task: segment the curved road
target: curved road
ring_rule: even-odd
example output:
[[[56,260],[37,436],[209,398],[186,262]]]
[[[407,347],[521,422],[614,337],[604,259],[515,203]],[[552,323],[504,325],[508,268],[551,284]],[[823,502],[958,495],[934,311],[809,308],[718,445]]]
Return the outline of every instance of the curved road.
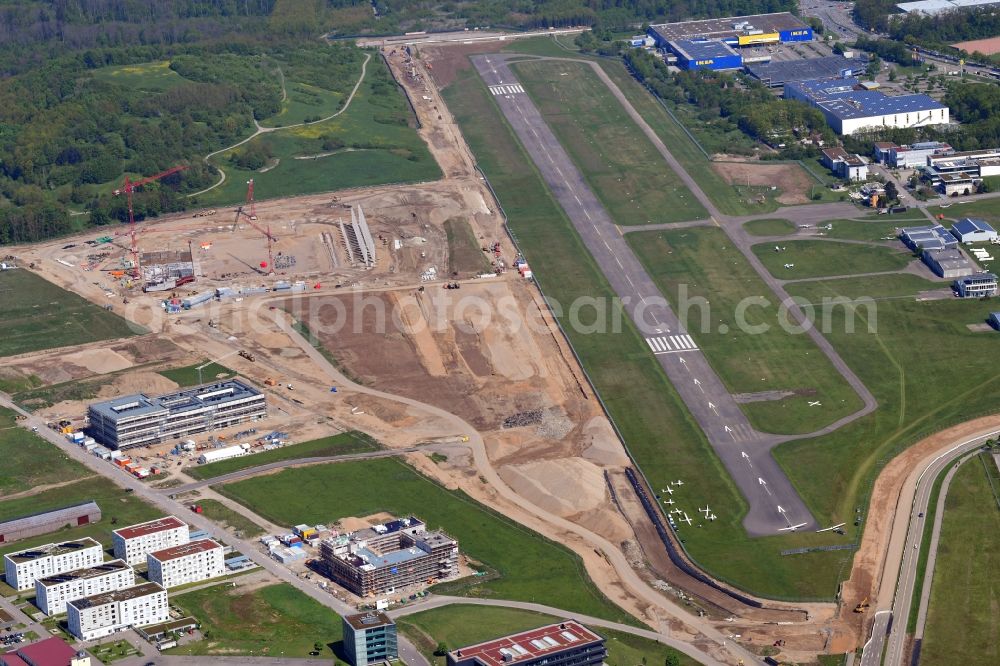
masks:
[[[980,447],[988,439],[997,435],[1000,431],[992,430],[960,442],[937,456],[925,465],[917,480],[912,503],[909,509],[910,517],[904,535],[894,533],[890,542],[889,550],[894,550],[893,541],[897,544],[902,537],[902,551],[898,574],[892,578],[887,578],[888,562],[883,572],[878,601],[872,606],[878,608],[874,618],[871,637],[865,645],[861,659],[861,666],[880,666],[884,646],[886,651],[885,662],[886,666],[903,666],[906,641],[906,628],[911,608],[920,550],[924,529],[924,519],[919,515],[926,513],[933,485],[938,476],[957,459]],[[931,571],[936,555],[932,550],[928,559],[928,566]]]

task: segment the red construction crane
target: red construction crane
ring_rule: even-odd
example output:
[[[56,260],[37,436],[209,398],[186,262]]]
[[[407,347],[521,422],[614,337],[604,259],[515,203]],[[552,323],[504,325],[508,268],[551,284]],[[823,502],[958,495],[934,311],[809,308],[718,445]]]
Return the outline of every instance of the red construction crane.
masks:
[[[246,204],[249,208],[249,215],[246,216],[252,221],[256,221],[257,218],[255,210],[254,191],[254,180],[251,179],[247,181],[248,188],[246,198]]]
[[[273,247],[273,243],[277,242],[277,238],[272,235],[270,231],[269,225],[263,228],[254,223],[246,212],[243,206],[239,206],[236,212],[236,217],[233,228],[234,232],[237,227],[241,216],[247,219],[248,224],[265,237],[267,241],[268,258],[267,262],[261,262],[260,268],[265,274],[274,273]]]
[[[127,197],[127,202],[130,244],[133,261],[134,276],[140,276],[139,256],[136,235],[136,227],[133,209],[133,192],[136,188],[189,168],[187,165],[177,166],[157,174],[133,182],[129,176],[125,175],[123,188],[114,190],[113,195],[118,196],[124,192]]]

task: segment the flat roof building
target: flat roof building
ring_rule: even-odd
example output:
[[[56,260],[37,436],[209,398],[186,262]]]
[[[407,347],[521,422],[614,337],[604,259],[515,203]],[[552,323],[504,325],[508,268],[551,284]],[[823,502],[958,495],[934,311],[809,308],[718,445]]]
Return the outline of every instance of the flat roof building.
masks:
[[[545,626],[454,650],[447,654],[447,666],[531,666],[599,666],[607,656],[604,638],[573,619]]]
[[[226,427],[245,421],[266,417],[266,398],[264,394],[248,384],[236,379],[232,379],[200,386],[157,397],[140,394],[125,396],[93,404],[88,408],[89,432],[96,440],[113,449],[124,449],[158,443],[173,437],[179,437]]]
[[[822,163],[826,166],[838,177],[850,181],[862,181],[868,178],[868,165],[858,154],[851,154],[839,147],[822,149]]]
[[[418,583],[427,583],[453,577],[457,574],[458,543],[443,532],[426,531],[424,522],[411,517],[360,530],[346,535],[326,539],[321,542],[321,555],[328,574],[334,581],[360,597],[384,593],[390,590]]]
[[[699,38],[726,41],[732,45],[743,46],[782,42],[803,41],[811,41],[813,37],[812,29],[792,14],[787,12],[722,18],[716,18],[650,25],[647,32],[655,40],[657,47],[665,47],[669,41]]]
[[[677,66],[684,70],[703,69],[709,69],[718,71],[738,69],[742,67],[742,58],[734,49],[723,42],[711,40],[671,40],[667,46],[677,57]]]
[[[398,659],[398,642],[396,625],[388,616],[380,612],[369,612],[367,613],[343,616],[343,641],[348,663],[352,666],[367,666],[378,663],[384,663]]]
[[[35,583],[37,579],[97,565],[103,562],[103,548],[96,540],[88,537],[77,540],[48,544],[4,555],[5,576],[7,584],[19,591],[34,589]]]
[[[939,224],[921,226],[905,227],[900,230],[900,239],[913,250],[931,250],[955,248],[958,244],[955,236]]]
[[[1000,331],[1000,312],[992,312],[989,317],[988,321],[992,327]]]
[[[817,79],[847,75],[858,76],[864,73],[868,64],[867,58],[849,58],[839,55],[832,55],[813,58],[750,64],[746,66],[747,72],[769,87],[780,87],[791,81],[797,81]]]
[[[978,273],[960,278],[953,283],[953,287],[960,298],[982,298],[996,296],[998,288],[998,279],[996,275],[992,273]]]
[[[35,580],[36,604],[45,614],[50,616],[65,612],[67,601],[109,592],[135,585],[135,571],[122,560],[112,560],[93,566],[42,578]]]
[[[56,531],[64,527],[75,527],[90,524],[100,521],[102,516],[99,506],[93,501],[86,501],[74,505],[35,513],[11,519],[0,523],[0,543],[7,543]]]
[[[959,242],[966,244],[970,244],[996,241],[999,237],[996,231],[987,221],[977,218],[963,218],[953,225],[951,232]]]
[[[148,553],[187,543],[189,539],[189,526],[174,516],[168,516],[151,521],[118,529],[112,532],[115,557],[123,560],[131,566],[146,562],[146,557]]]
[[[906,13],[915,13],[933,16],[944,12],[1000,4],[1000,0],[916,0],[911,2],[896,3],[896,7]]]
[[[949,120],[949,108],[926,95],[919,94],[888,96],[879,91],[862,89],[861,82],[852,77],[788,82],[784,88],[784,98],[802,101],[816,107],[823,113],[831,127],[840,135],[849,135],[866,128],[897,127],[914,127],[938,124],[947,124]]]
[[[975,273],[975,267],[959,249],[948,249],[928,250],[923,253],[922,257],[925,263],[939,276],[943,278],[957,278]]]
[[[941,156],[954,154],[954,150],[948,143],[935,142],[920,142],[905,146],[893,146],[889,152],[886,161],[888,165],[897,168],[913,168],[927,165],[927,158],[933,156]]]
[[[147,557],[149,579],[165,588],[169,588],[188,583],[205,580],[225,575],[224,548],[212,539],[203,539],[149,553]]]
[[[164,622],[169,620],[168,593],[158,584],[151,582],[116,591],[67,602],[68,627],[71,634],[81,640],[91,640],[103,637],[129,628]]]

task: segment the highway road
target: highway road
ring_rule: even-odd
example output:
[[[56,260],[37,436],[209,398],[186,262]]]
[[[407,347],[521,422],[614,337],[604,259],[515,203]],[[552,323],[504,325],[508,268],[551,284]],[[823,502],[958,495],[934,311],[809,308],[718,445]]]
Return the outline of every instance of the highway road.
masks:
[[[885,647],[885,666],[903,666],[906,644],[906,628],[912,603],[925,519],[921,514],[926,514],[934,482],[941,473],[957,459],[980,447],[988,439],[998,435],[996,430],[959,442],[927,463],[918,477],[912,503],[909,509],[909,519],[902,543],[902,553],[898,571],[893,575],[886,566],[880,586],[879,598],[871,606],[877,612],[873,622],[871,639],[865,644],[861,659],[860,666],[880,666],[883,649]],[[932,571],[936,553],[932,551],[928,559],[928,571]]]
[[[586,183],[584,179],[513,74],[504,55],[490,54],[470,58],[528,153],[624,305],[625,310],[644,337],[652,353],[680,395],[751,507],[742,523],[750,535],[774,534],[792,527],[815,530],[818,525],[770,453],[770,448],[795,437],[770,435],[755,430],[635,256],[614,221]],[[593,68],[696,198],[719,221],[781,300],[788,299],[780,283],[763,267],[749,248],[753,241],[741,230],[742,219],[723,216],[599,67]],[[812,330],[809,334],[866,403],[862,410],[804,438],[828,432],[875,409],[875,399],[823,336]],[[803,313],[792,308],[792,316],[801,318]]]

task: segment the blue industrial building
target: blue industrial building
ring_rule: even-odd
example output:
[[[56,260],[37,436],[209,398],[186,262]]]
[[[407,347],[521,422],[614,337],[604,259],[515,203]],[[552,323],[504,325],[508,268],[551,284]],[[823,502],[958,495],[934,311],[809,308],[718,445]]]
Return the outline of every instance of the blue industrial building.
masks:
[[[742,57],[731,47],[720,41],[698,40],[676,40],[668,43],[668,48],[676,55],[678,67],[685,70],[704,69],[719,71],[739,69],[742,65]]]
[[[652,25],[646,31],[654,40],[657,47],[668,48],[668,42],[679,40],[705,39],[722,42],[735,47],[756,46],[779,43],[812,41],[813,37],[812,28],[788,12],[735,17],[718,18]]]

